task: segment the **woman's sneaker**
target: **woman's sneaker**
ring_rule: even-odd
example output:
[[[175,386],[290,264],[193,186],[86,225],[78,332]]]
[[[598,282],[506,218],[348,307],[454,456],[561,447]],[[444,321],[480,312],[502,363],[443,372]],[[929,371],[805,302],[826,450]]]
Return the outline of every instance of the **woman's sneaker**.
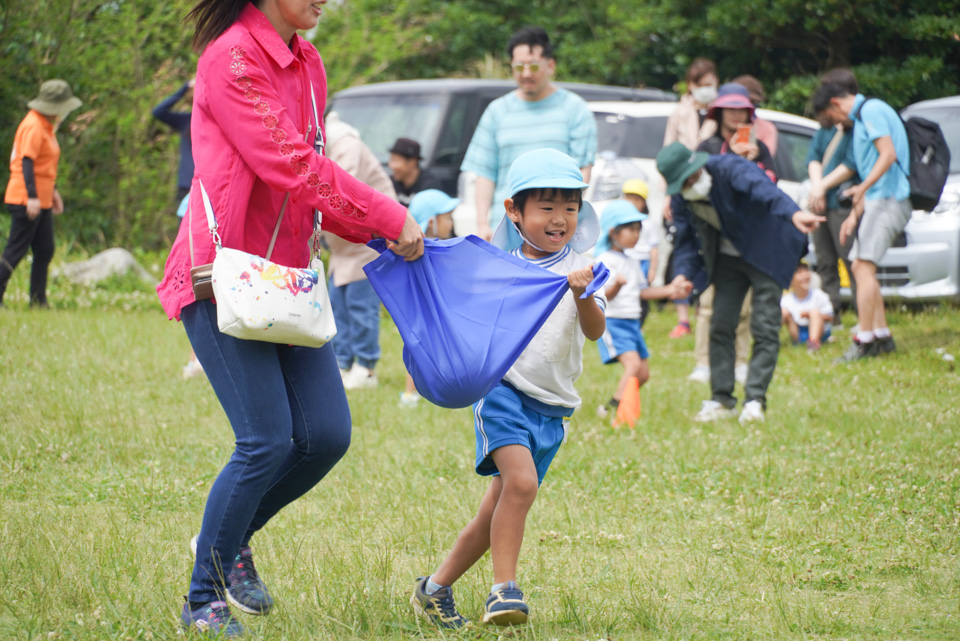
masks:
[[[502,626],[523,624],[527,622],[529,615],[529,609],[522,592],[515,581],[509,581],[502,588],[490,594],[486,601],[484,614],[482,618],[483,623],[489,623]]]
[[[209,638],[226,639],[238,638],[244,636],[244,630],[241,624],[231,614],[228,604],[222,601],[215,601],[195,610],[189,610],[189,603],[185,603],[181,615],[181,623],[187,630],[194,630]]]
[[[234,606],[245,613],[255,615],[266,615],[274,605],[274,601],[267,588],[259,576],[253,562],[251,547],[242,548],[240,553],[236,558],[227,577],[227,600]]]
[[[452,587],[446,586],[442,587],[433,594],[426,594],[426,585],[429,577],[419,577],[410,602],[416,614],[442,629],[456,630],[464,626],[470,622],[457,612],[452,592]]]

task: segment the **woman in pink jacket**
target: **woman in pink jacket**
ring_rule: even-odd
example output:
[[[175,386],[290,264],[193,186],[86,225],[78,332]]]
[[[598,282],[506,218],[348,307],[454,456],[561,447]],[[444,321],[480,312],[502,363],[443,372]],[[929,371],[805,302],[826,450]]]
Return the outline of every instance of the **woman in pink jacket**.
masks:
[[[358,181],[322,155],[323,125],[314,118],[313,93],[318,114],[324,114],[327,78],[317,50],[295,32],[316,26],[326,0],[200,0],[189,16],[197,22],[193,45],[202,53],[198,63],[192,125],[195,168],[189,208],[170,253],[158,292],[168,317],[182,319],[189,339],[234,430],[236,449],[210,489],[199,536],[193,541],[196,557],[188,597],[181,614],[182,625],[222,638],[241,636],[244,630],[225,602],[248,614],[267,614],[274,602],[254,566],[249,541],[279,510],[311,489],[345,453],[350,442],[351,419],[331,343],[319,349],[237,339],[218,332],[215,304],[210,300],[195,300],[190,279],[191,266],[212,263],[215,252],[198,189],[201,179],[217,215],[223,246],[265,255],[286,193],[290,194],[271,260],[292,267],[308,266],[314,207],[320,211],[324,230],[360,243],[375,235],[390,239],[389,248],[411,261],[423,253],[422,231],[403,206]]]

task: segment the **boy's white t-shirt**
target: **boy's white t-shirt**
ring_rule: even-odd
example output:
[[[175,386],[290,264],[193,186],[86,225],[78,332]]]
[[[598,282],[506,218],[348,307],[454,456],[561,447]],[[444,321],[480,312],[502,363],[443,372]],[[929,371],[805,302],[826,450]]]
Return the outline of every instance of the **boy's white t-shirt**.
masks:
[[[573,291],[567,291],[546,321],[503,378],[524,394],[548,405],[576,408],[582,403],[574,385],[582,372],[582,354],[585,337],[581,330]],[[564,275],[592,264],[592,260],[567,248],[538,260],[532,260],[523,255],[520,248],[513,251],[514,255],[558,274]],[[607,304],[602,288],[593,294],[602,311]]]
[[[809,318],[801,317],[801,312],[818,309],[823,317],[827,318],[833,316],[834,312],[829,296],[821,289],[817,288],[811,288],[804,299],[799,299],[792,290],[785,293],[781,300],[781,307],[789,312],[795,323],[799,326],[809,326]]]
[[[610,250],[601,254],[596,260],[604,263],[610,271],[610,277],[604,289],[612,285],[618,274],[624,274],[627,282],[621,287],[616,296],[608,301],[605,312],[606,318],[629,319],[639,319],[641,315],[641,305],[640,292],[649,286],[646,278],[638,261],[622,252]]]

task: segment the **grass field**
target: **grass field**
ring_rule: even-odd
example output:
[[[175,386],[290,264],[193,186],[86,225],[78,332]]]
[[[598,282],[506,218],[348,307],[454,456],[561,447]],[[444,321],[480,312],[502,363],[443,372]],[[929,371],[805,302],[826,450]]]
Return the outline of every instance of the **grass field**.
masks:
[[[620,372],[601,365],[594,346],[587,345],[585,373],[578,385],[585,402],[529,516],[519,576],[535,616],[529,625],[512,632],[477,627],[453,637],[471,639],[757,639],[960,640],[960,372],[938,349],[960,356],[957,309],[944,307],[890,316],[900,353],[847,367],[831,365],[847,344],[828,344],[817,358],[785,345],[770,394],[767,423],[746,428],[733,421],[700,427],[690,420],[708,391],[685,380],[692,366],[693,338],[667,339],[675,315],[654,313],[647,326],[653,378],[643,390],[643,419],[636,431],[615,431],[595,418],[594,407],[607,398]],[[52,282],[50,311],[26,309],[27,264],[15,274],[0,325],[0,640],[173,639],[191,567],[188,540],[197,530],[207,489],[231,451],[231,431],[206,380],[180,380],[189,345],[180,325],[167,321],[149,291],[83,290]],[[355,431],[350,453],[321,485],[277,517],[254,541],[258,564],[279,604],[268,618],[243,617],[244,624],[262,639],[439,639],[443,634],[418,626],[407,601],[415,577],[433,570],[473,512],[486,483],[472,471],[474,438],[470,410],[397,409],[403,379],[399,335],[385,320],[379,389],[350,394]],[[476,619],[492,578],[487,557],[455,587],[462,613]]]

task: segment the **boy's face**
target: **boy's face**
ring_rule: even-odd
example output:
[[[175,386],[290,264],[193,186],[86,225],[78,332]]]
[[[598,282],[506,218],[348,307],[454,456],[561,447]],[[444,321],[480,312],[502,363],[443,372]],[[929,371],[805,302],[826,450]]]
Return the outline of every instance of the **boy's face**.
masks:
[[[619,226],[610,231],[610,236],[613,241],[613,246],[625,249],[633,248],[638,243],[642,226],[640,221],[635,222]]]
[[[794,274],[791,283],[791,287],[795,292],[804,294],[809,291],[811,278],[811,273],[809,269],[797,269]]]
[[[425,235],[429,237],[443,239],[448,239],[452,237],[453,229],[453,221],[452,212],[438,215],[429,222]]]
[[[550,193],[550,189],[532,195],[525,201],[523,211],[518,211],[511,198],[505,201],[506,213],[512,221],[519,225],[525,237],[544,251],[539,251],[525,242],[523,249],[525,254],[533,258],[542,258],[562,250],[571,240],[576,230],[579,212],[579,200],[563,198],[558,192]]]
[[[623,195],[625,199],[636,207],[638,211],[646,213],[646,201],[643,197],[638,194],[627,193]]]

